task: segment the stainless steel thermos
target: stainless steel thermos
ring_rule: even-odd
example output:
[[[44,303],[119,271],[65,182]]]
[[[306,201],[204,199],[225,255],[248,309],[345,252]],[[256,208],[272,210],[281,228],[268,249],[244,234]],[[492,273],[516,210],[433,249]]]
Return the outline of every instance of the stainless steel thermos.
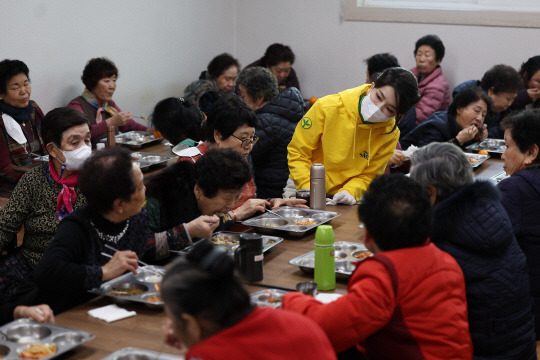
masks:
[[[318,210],[326,210],[326,197],[325,174],[325,168],[323,164],[316,163],[311,166],[310,173],[310,208]]]
[[[254,233],[244,233],[240,235],[239,245],[235,252],[234,257],[235,264],[239,272],[246,281],[259,281],[263,279],[263,242],[262,235]]]

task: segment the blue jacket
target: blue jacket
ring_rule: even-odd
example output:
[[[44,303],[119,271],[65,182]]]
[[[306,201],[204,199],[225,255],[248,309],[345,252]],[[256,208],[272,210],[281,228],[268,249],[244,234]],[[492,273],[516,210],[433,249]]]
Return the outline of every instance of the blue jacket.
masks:
[[[410,145],[414,145],[420,147],[433,142],[449,142],[451,141],[457,145],[460,144],[456,141],[453,141],[459,132],[460,131],[454,117],[446,111],[440,111],[435,113],[424,122],[415,128],[400,140],[401,147],[406,150]],[[472,140],[460,145],[463,148],[475,142]]]
[[[511,224],[504,208],[500,202],[500,195],[496,188],[488,182],[477,181],[461,188],[435,206],[433,227],[431,239],[438,247],[452,255],[461,267],[465,277],[469,322],[474,351],[474,359],[536,359],[536,347],[533,316],[526,259],[517,242],[511,228]]]
[[[251,153],[254,169],[254,176],[257,189],[257,197],[262,198],[281,198],[289,175],[287,155],[287,146],[291,140],[298,122],[303,117],[303,99],[298,89],[292,87],[277,95],[278,96],[256,111],[258,122],[256,129],[256,134],[259,138]]]
[[[493,112],[491,108],[488,108],[487,113],[485,117],[484,122],[487,126],[488,132],[488,137],[491,138],[504,139],[504,132],[501,127],[500,123],[502,119],[501,113],[497,113]],[[469,86],[476,86],[480,87],[481,82],[478,80],[470,80],[462,83],[455,87],[452,93],[453,98],[459,92],[465,88]]]
[[[537,336],[540,340],[540,224],[539,218],[540,210],[540,166],[531,166],[517,172],[510,177],[500,182],[498,187],[502,194],[502,204],[506,209],[512,224],[513,230],[519,244],[527,258],[532,297],[534,302],[534,310],[536,322]]]

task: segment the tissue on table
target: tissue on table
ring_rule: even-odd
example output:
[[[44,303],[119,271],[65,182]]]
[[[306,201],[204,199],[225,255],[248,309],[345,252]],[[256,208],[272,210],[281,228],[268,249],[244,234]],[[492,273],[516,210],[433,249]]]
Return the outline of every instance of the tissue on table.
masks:
[[[103,320],[107,322],[112,322],[126,318],[131,317],[136,315],[136,311],[128,311],[122,308],[121,308],[114,304],[110,305],[88,311],[88,314],[93,317]]]

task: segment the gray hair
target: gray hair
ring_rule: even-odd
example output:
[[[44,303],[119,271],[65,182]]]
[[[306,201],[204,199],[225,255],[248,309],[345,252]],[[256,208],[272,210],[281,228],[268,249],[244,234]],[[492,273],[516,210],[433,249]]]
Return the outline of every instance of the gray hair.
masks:
[[[265,102],[269,101],[276,97],[279,94],[277,78],[267,69],[262,67],[251,67],[243,70],[238,76],[236,82],[237,86],[242,85],[246,90],[248,96],[254,100],[256,100],[262,95]]]
[[[473,182],[473,173],[472,168],[466,156],[460,148],[453,144],[449,143],[432,143],[417,150],[411,158],[411,178],[426,188],[429,185],[435,186],[437,190],[437,199],[443,199],[451,195],[457,190],[462,187]]]

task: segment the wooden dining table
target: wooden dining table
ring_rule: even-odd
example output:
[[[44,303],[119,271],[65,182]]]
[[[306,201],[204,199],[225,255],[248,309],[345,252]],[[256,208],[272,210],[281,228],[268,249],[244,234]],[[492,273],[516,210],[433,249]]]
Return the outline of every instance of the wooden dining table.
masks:
[[[166,320],[164,311],[149,308],[140,303],[126,303],[119,306],[131,311],[136,311],[136,316],[110,323],[91,317],[87,311],[113,303],[112,299],[105,297],[99,297],[56,316],[56,324],[91,332],[95,335],[94,339],[60,356],[61,359],[83,359],[87,360],[100,359],[115,351],[125,347],[135,347],[181,356],[183,351],[164,345],[162,335],[162,327]],[[298,282],[313,281],[313,274],[304,273],[296,266],[289,264],[289,260],[314,250],[314,232],[312,231],[299,238],[290,237],[285,234],[275,234],[284,238],[283,241],[265,253],[263,270],[264,274],[263,280],[252,284],[246,284],[247,291],[251,293],[269,288],[276,287],[294,289]],[[335,241],[344,241],[356,243],[363,243],[363,228],[359,227],[360,223],[357,217],[357,206],[337,205],[339,206],[328,206],[327,210],[341,213],[329,224],[334,228]],[[490,178],[502,172],[502,163],[501,159],[491,158],[474,170],[475,177],[483,179]],[[151,154],[172,155],[171,147],[158,142],[158,144],[134,150]],[[336,283],[336,289],[329,292],[346,293],[347,278],[339,278]],[[7,199],[0,199],[0,206],[4,206]],[[145,173],[145,177],[156,172]],[[25,172],[33,166],[27,166]],[[168,163],[174,163],[174,159]]]

